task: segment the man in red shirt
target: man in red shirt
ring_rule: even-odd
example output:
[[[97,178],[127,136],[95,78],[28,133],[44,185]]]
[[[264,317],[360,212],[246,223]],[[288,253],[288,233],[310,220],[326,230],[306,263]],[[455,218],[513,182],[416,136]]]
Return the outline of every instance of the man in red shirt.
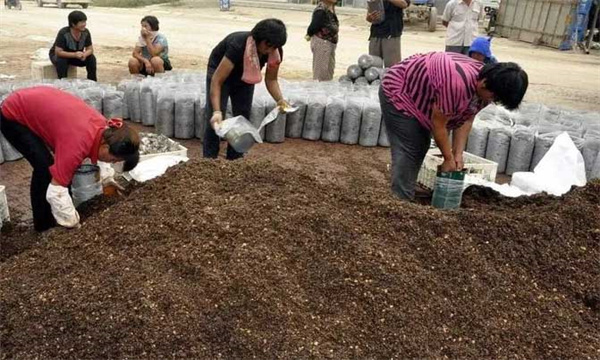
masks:
[[[94,165],[98,160],[109,163],[124,161],[124,170],[128,171],[135,167],[139,159],[139,138],[137,132],[130,128],[119,119],[114,119],[107,122],[103,116],[80,99],[66,92],[48,86],[40,86],[20,90],[10,94],[2,104],[0,110],[0,129],[5,137],[27,160],[34,167],[31,183],[31,199],[34,221],[34,226],[37,231],[43,231],[57,224],[67,227],[76,227],[80,220],[68,192],[68,188],[77,169],[85,158],[89,158]]]

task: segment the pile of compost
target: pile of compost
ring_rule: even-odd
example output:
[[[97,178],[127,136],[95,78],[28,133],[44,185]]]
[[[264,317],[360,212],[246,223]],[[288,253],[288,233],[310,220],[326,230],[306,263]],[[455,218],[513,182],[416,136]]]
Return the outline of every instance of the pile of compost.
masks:
[[[461,210],[441,212],[429,206],[400,202],[361,172],[344,182],[328,181],[311,167],[287,169],[263,160],[193,161],[133,190],[119,201],[101,199],[84,208],[83,225],[77,230],[54,229],[38,237],[32,245],[0,258],[0,358],[114,358],[283,359],[500,358],[531,359],[598,358],[600,354],[600,183],[595,182],[559,198],[544,196],[505,200],[480,188],[468,191]],[[10,226],[3,230],[3,247],[33,234]]]

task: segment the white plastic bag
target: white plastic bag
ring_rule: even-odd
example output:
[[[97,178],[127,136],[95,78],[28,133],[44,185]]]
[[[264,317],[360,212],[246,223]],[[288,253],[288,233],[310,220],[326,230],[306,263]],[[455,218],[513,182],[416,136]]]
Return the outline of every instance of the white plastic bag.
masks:
[[[379,137],[382,118],[382,114],[380,104],[375,100],[373,99],[366,102],[363,108],[362,119],[360,127],[360,133],[359,144],[362,146],[377,146]]]
[[[302,132],[307,109],[307,96],[304,94],[300,94],[296,95],[290,95],[290,101],[293,106],[298,108],[298,111],[288,114],[286,121],[286,131],[285,136],[291,138],[298,138],[302,137]]]
[[[176,94],[175,99],[174,137],[180,139],[190,139],[194,137],[195,133],[194,124],[195,126],[195,117],[194,106],[196,98],[196,94],[194,93],[185,91]]]
[[[123,100],[124,94],[122,91],[118,91],[114,90],[105,92],[102,102],[103,115],[108,119],[115,118],[125,118],[123,111]]]
[[[325,94],[318,93],[316,94],[311,94],[308,100],[306,117],[304,123],[302,137],[308,140],[319,140],[321,136],[326,105],[327,97]]]
[[[130,171],[126,177],[130,177],[139,182],[144,182],[155,178],[164,174],[168,168],[169,168],[183,162],[187,162],[189,159],[183,156],[161,155],[146,160],[139,163],[134,169]]]
[[[345,98],[337,96],[334,96],[327,99],[321,138],[323,141],[330,142],[338,142],[340,137],[343,115],[345,107]]]
[[[174,133],[175,103],[175,99],[174,94],[172,89],[166,88],[159,91],[157,98],[157,107],[156,126],[156,130],[158,134],[162,134],[168,137],[173,137]]]
[[[357,144],[359,140],[362,114],[365,98],[357,97],[349,97],[347,100],[342,122],[340,140],[341,143],[350,145]]]

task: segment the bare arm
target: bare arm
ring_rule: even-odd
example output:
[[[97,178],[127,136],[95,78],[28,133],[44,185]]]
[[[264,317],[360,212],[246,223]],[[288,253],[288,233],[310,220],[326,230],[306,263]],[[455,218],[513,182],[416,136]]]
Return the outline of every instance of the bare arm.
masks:
[[[142,48],[138,46],[135,46],[133,51],[132,56],[141,62],[144,63],[148,60],[144,58],[142,54]]]
[[[267,66],[265,81],[266,87],[268,91],[274,100],[278,102],[283,99],[283,96],[280,89],[278,82],[278,74],[279,66]]]
[[[453,153],[457,166],[459,170],[464,167],[463,154],[472,125],[474,120],[474,116],[471,116],[461,127],[453,131],[453,139],[452,143],[453,149],[452,148]]]
[[[68,52],[57,46],[55,48],[55,55],[61,58],[78,58],[77,53],[75,52]]]
[[[409,3],[405,0],[389,0],[389,2],[395,6],[400,8],[403,9],[407,8],[409,5]]]
[[[234,68],[234,64],[225,56],[221,61],[215,72],[212,77],[211,81],[210,90],[210,99],[213,111],[213,113],[217,111],[221,111],[221,92],[222,86],[225,81],[231,73]]]
[[[164,48],[161,44],[156,44],[154,45],[149,37],[145,37],[146,45],[148,51],[153,57],[156,56],[160,55]]]
[[[437,106],[434,106],[432,118],[433,124],[433,131],[432,129],[433,136],[438,147],[441,151],[445,162],[442,165],[442,171],[453,171],[456,169],[456,165],[448,133],[447,126],[446,128],[449,119],[445,116]]]
[[[84,58],[86,58],[91,55],[93,54],[93,45],[91,45],[87,47],[86,48],[84,51]]]

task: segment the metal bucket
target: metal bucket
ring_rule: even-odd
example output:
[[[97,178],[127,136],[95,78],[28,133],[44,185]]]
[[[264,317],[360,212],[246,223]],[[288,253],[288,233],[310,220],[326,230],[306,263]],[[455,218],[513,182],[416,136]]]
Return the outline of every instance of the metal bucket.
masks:
[[[72,180],[72,188],[77,188],[92,185],[100,181],[100,170],[99,166],[90,164],[84,164],[79,167],[76,171]]]
[[[225,136],[227,141],[237,152],[242,153],[247,153],[252,147],[256,142],[253,136],[249,133],[242,130],[244,129],[234,128],[227,132]]]
[[[73,202],[76,207],[92,198],[101,194],[103,190],[100,178],[100,170],[97,165],[85,164],[79,167],[76,171],[72,181],[71,187]]]

